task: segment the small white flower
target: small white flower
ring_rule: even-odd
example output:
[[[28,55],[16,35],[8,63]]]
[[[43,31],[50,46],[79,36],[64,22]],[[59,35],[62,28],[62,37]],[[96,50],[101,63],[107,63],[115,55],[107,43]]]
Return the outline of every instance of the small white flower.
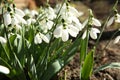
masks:
[[[111,24],[112,26],[112,24],[115,20],[116,23],[120,23],[120,15],[117,13],[116,15],[112,17],[108,20],[107,26],[108,28]]]
[[[116,23],[120,23],[120,15],[118,14],[116,14],[116,18],[115,21]]]
[[[91,29],[88,33],[89,33],[91,38],[93,39],[97,39],[97,33],[100,33],[99,29],[95,28],[91,28]],[[82,39],[85,39],[87,35],[87,30],[86,29],[82,36]]]
[[[64,42],[68,40],[69,39],[69,35],[67,30],[65,29],[63,29],[62,32],[62,41],[64,41]]]
[[[18,24],[19,22],[15,16],[12,18],[11,24],[14,25]]]
[[[97,26],[101,26],[101,24],[99,20],[95,18],[92,18],[92,22],[91,20],[92,24],[91,25]],[[83,23],[82,28],[83,28],[87,25],[88,21],[88,19],[86,19]]]
[[[49,43],[49,37],[48,39],[46,35],[45,37],[45,35],[41,33],[37,33],[34,39],[34,43],[37,44],[43,43],[42,42],[42,40],[47,43]]]
[[[30,17],[27,21],[27,25],[31,25],[31,24],[36,22],[36,20],[31,18]]]
[[[78,35],[79,31],[79,29],[72,25],[68,25],[68,30],[69,34],[73,37],[76,37]]]
[[[35,15],[38,15],[38,12],[34,10],[33,9],[30,13],[33,18]]]
[[[30,10],[28,9],[24,9],[24,11],[25,15],[26,15],[30,14]]]
[[[17,8],[15,8],[15,13],[22,17],[26,16],[25,15],[25,13],[21,10]]]
[[[119,42],[120,38],[120,36],[117,36],[114,41],[115,44]]]
[[[7,67],[0,65],[0,72],[5,74],[9,74],[10,72],[10,71]]]
[[[49,38],[46,37],[48,36],[43,35],[45,34],[40,33],[40,36],[43,41],[47,43],[49,43]]]
[[[52,20],[57,17],[56,16],[54,9],[52,7],[48,7],[45,11],[46,11],[47,18],[51,20]]]
[[[111,17],[108,21],[107,24],[107,28],[108,26],[109,28],[110,24],[111,26],[114,21],[115,17]]]
[[[61,37],[62,38],[62,42],[63,40],[64,42],[68,40],[69,38],[69,33],[72,37],[76,37],[79,32],[79,29],[72,25],[67,25],[63,27],[63,25],[58,26],[56,29],[55,29],[53,33],[54,35],[54,37],[59,38]],[[67,28],[64,28],[65,27]]]
[[[93,25],[97,26],[101,26],[101,24],[99,20],[95,18],[92,18],[93,22]]]
[[[58,38],[62,36],[62,25],[58,27],[54,30],[53,35],[54,33],[54,37]]]
[[[85,30],[82,36],[82,39],[85,39],[87,35],[87,30]]]
[[[20,23],[27,24],[27,21],[26,23],[25,19],[23,19],[20,15],[16,14],[14,16],[16,17],[19,22]]]
[[[21,30],[23,28],[18,24],[15,25],[16,30]]]
[[[93,39],[97,39],[97,33],[100,33],[99,29],[95,28],[91,28],[90,33],[91,38]]]
[[[3,15],[4,21],[4,23],[7,27],[10,23],[11,25],[11,20],[12,22],[11,17],[9,12],[5,12]]]
[[[42,29],[44,33],[47,33],[49,29],[50,30],[51,29],[54,23],[52,22],[54,21],[48,20],[44,20],[42,21],[41,22],[41,27],[42,25],[41,29]]]
[[[78,17],[84,14],[82,13],[84,12],[78,12],[74,7],[70,6],[68,6],[69,11],[72,16],[74,16]]]
[[[42,39],[41,39],[39,34],[36,34],[35,39],[34,37],[34,42],[35,44],[39,44],[42,43]]]
[[[0,36],[0,42],[3,44],[7,43],[7,41],[4,37]]]
[[[54,23],[52,21],[48,20],[46,24],[46,25],[50,31],[50,29],[51,29]]]

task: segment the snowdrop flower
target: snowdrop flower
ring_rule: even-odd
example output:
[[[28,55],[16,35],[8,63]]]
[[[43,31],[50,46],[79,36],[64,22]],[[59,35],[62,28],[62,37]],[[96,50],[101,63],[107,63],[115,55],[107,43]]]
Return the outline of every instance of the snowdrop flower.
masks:
[[[0,36],[0,42],[3,44],[7,43],[7,41],[4,37]]]
[[[6,26],[10,25],[12,20],[11,19],[10,13],[9,12],[5,12],[3,15],[4,21],[5,26]]]
[[[95,18],[92,18],[92,25],[99,26],[101,26],[101,24],[99,20]]]
[[[49,20],[42,20],[41,23],[40,23],[42,27],[41,28],[45,34],[46,32],[47,34],[48,30],[50,30],[51,29],[54,23],[53,21]]]
[[[5,74],[9,74],[10,72],[10,71],[7,67],[0,65],[0,72]]]
[[[87,24],[98,26],[102,26],[101,25],[100,21],[95,18],[92,18],[92,19],[91,23],[88,23],[88,19],[84,21],[83,26],[82,24],[83,29]],[[90,28],[90,32],[89,30],[88,33],[90,33],[90,37],[93,39],[97,39],[97,33],[100,33],[99,29],[95,28]],[[82,39],[85,39],[87,35],[87,30],[86,29],[82,36]]]
[[[83,28],[82,25],[77,17],[73,16],[72,16],[67,18],[69,20],[66,20],[66,23],[73,25],[77,28],[78,28],[80,32]],[[69,21],[69,22],[68,23],[68,21]]]
[[[54,35],[54,37],[59,38],[61,37],[62,38],[62,42],[63,40],[64,42],[68,40],[69,38],[69,33],[72,37],[76,37],[79,32],[79,30],[75,27],[73,25],[69,25],[65,26],[61,25],[59,26],[55,29],[53,33]],[[64,27],[65,27],[65,28],[64,29]]]
[[[23,17],[25,16],[24,12],[22,10],[15,8],[15,12],[14,14],[14,10],[12,10],[9,12],[5,12],[3,15],[4,20],[4,24],[7,26],[11,24],[11,25],[15,26],[13,25],[18,25],[20,23],[26,24],[26,22]],[[10,13],[13,13],[12,18],[10,14]],[[11,9],[12,9],[12,8],[11,7]]]
[[[45,37],[45,35],[41,33],[37,33],[35,37],[34,38],[34,43],[37,44],[41,44],[42,42],[42,40],[47,43],[49,43],[49,39],[48,39],[46,35]]]
[[[92,23],[90,24],[98,27],[102,25],[101,24],[99,20],[95,18],[92,18],[92,22],[91,20]],[[87,25],[88,21],[88,19],[84,21],[82,25],[82,29],[83,28]]]
[[[117,13],[116,15],[110,18],[107,24],[107,27],[111,25],[112,25],[112,24],[115,20],[116,23],[120,23],[120,15]]]
[[[48,19],[52,20],[57,17],[56,16],[54,9],[51,7],[47,7],[49,8],[45,9],[46,15]]]
[[[25,15],[25,13],[21,10],[17,8],[15,8],[15,13],[22,17],[26,16]]]
[[[74,7],[70,6],[68,6],[69,12],[70,15],[73,16],[79,17],[79,16],[83,15],[83,12],[78,12]]]
[[[35,15],[38,15],[38,12],[34,10],[33,9],[30,13],[33,18]]]
[[[27,19],[27,25],[31,25],[33,22],[33,24],[37,21],[34,19],[31,18]]]
[[[91,38],[93,39],[97,39],[97,33],[100,33],[100,30],[96,28],[91,28],[89,32],[88,33],[89,33]],[[85,39],[87,35],[87,30],[86,29],[82,36],[82,39]]]
[[[117,36],[114,41],[115,44],[119,42],[120,38],[120,36]]]
[[[24,18],[17,14],[13,15],[16,17],[19,23],[27,24],[28,23],[24,20],[26,19],[22,19]]]
[[[15,25],[16,30],[21,30],[23,28],[18,24]]]
[[[60,4],[56,6],[56,10],[55,8],[57,14],[59,11],[59,10],[61,11],[60,12],[61,16],[65,11],[66,14],[66,12],[71,16],[79,17],[79,16],[83,15],[83,12],[81,12],[77,11],[74,7],[71,6],[66,4],[67,3],[64,3],[61,10],[60,9],[60,8],[62,6]]]

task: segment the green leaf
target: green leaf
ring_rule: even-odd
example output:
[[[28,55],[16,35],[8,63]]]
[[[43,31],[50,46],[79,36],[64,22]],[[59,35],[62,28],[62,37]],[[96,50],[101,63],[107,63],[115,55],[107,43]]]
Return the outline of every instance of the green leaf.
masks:
[[[81,80],[89,80],[89,78],[92,72],[94,59],[93,60],[93,56],[94,50],[93,50],[89,52],[85,59],[83,66],[81,70]]]
[[[86,37],[85,40],[81,39],[80,48],[80,65],[82,62],[82,60],[83,62],[87,54],[87,45],[88,47],[87,42],[88,42]]]
[[[60,61],[59,60],[55,60],[55,61],[49,64],[47,69],[41,78],[41,80],[50,80],[53,75],[57,73],[57,72],[61,70],[62,66]]]
[[[94,71],[95,73],[108,68],[115,68],[120,69],[120,63],[118,62],[112,62],[114,63],[109,63],[101,66]]]

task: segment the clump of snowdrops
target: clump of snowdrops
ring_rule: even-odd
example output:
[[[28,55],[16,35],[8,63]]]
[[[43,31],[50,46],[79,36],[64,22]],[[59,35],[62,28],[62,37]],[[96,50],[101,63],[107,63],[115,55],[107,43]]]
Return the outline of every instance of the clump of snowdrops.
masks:
[[[40,7],[39,11],[31,10],[27,9],[23,10],[16,8],[15,5],[12,0],[4,0],[1,2],[0,13],[0,19],[1,17],[0,26],[0,72],[7,75],[11,80],[23,80],[50,80],[52,76],[58,73],[65,65],[69,63],[69,62],[77,51],[80,51],[80,66],[81,64],[80,79],[83,80],[88,80],[93,71],[94,58],[94,54],[96,47],[97,44],[103,31],[104,27],[101,27],[101,22],[93,16],[92,10],[88,10],[89,14],[89,17],[82,23],[80,22],[79,17],[82,17],[83,13],[78,11],[73,7],[69,4],[67,0],[60,4],[57,4],[55,8],[53,8],[49,6],[45,7]],[[114,21],[115,20],[116,22],[120,22],[120,16],[118,13],[114,14],[116,15],[105,22],[104,26],[110,26]],[[97,39],[96,44],[90,52],[88,52],[88,46],[89,36],[93,39]],[[105,66],[97,69],[96,72],[103,69],[107,67]],[[119,35],[115,41],[116,44],[120,38],[119,39]],[[116,63],[114,64],[110,64],[106,66],[108,66],[112,65],[116,65]],[[98,38],[97,34],[99,33],[101,34]]]

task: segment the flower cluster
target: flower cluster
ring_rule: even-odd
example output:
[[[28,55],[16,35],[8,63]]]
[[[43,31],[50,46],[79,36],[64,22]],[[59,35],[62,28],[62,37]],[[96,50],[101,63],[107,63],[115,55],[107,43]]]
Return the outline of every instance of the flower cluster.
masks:
[[[33,26],[35,31],[34,42],[36,44],[41,44],[43,40],[45,43],[49,43],[51,38],[52,37],[57,38],[61,38],[63,42],[67,41],[69,40],[69,36],[73,37],[77,37],[77,36],[80,32],[81,31],[88,25],[89,21],[89,19],[87,19],[83,24],[79,21],[79,17],[84,14],[83,13],[78,11],[73,7],[68,4],[69,3],[64,3],[63,5],[59,4],[54,8],[50,7],[50,6],[46,8],[40,8],[39,12],[34,10],[30,10],[26,9],[23,11],[17,8],[9,7],[10,10],[8,12],[8,10],[3,12],[4,23],[6,27],[11,26],[11,27],[16,29],[18,32],[15,33],[16,35],[20,34],[19,31],[23,28],[28,28],[28,30],[31,26],[31,25]],[[97,33],[100,33],[100,31],[96,28],[91,27],[89,33],[90,31],[90,34],[91,38],[96,39],[97,39]],[[93,17],[92,16],[91,25],[97,26],[101,26],[101,24],[98,20]],[[1,43],[5,43],[7,42],[1,35]],[[82,39],[84,39],[86,37],[87,31],[86,29],[85,32],[83,34]],[[14,32],[11,31],[9,34],[13,34]],[[23,26],[27,26],[28,27],[23,27]]]

